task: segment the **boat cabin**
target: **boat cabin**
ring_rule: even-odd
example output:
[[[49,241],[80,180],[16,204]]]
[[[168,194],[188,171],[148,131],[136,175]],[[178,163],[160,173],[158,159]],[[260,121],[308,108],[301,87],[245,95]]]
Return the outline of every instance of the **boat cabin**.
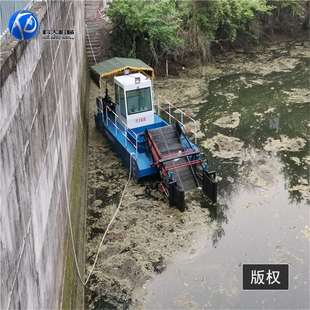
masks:
[[[120,76],[114,77],[115,97],[115,101],[116,105],[115,110],[117,115],[122,119],[129,129],[150,125],[154,123],[154,112],[153,95],[151,78],[139,72],[137,73],[127,74]]]
[[[168,111],[160,110],[166,112],[169,122],[161,117],[160,113],[155,113],[152,86],[152,78],[154,78],[154,70],[139,59],[114,57],[91,67],[91,74],[94,82],[102,89],[102,79],[113,79],[115,91],[115,98],[114,103],[108,94],[107,83],[105,97],[100,96],[96,97],[97,110],[95,118],[96,127],[103,132],[111,143],[112,149],[117,153],[136,180],[153,175],[159,175],[162,179],[160,184],[161,190],[168,196],[170,206],[176,206],[183,211],[185,207],[184,193],[195,188],[202,188],[203,192],[214,202],[216,202],[217,185],[215,172],[210,172],[196,143],[192,143],[187,136],[184,129],[183,118],[186,113],[177,108],[181,120],[176,119],[171,113],[171,107],[169,103]],[[195,121],[187,115],[190,120],[194,122],[194,128],[196,128]],[[176,123],[171,123],[172,118]]]

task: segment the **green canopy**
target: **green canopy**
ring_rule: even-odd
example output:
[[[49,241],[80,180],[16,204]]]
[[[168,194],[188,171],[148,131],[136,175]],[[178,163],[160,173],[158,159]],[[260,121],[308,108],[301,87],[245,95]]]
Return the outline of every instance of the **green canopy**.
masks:
[[[100,87],[100,82],[102,78],[111,78],[118,75],[124,74],[124,70],[129,70],[130,73],[139,72],[143,72],[152,78],[154,77],[154,69],[149,66],[139,59],[131,58],[125,58],[115,57],[99,63],[95,65],[91,66],[91,75],[95,83]]]

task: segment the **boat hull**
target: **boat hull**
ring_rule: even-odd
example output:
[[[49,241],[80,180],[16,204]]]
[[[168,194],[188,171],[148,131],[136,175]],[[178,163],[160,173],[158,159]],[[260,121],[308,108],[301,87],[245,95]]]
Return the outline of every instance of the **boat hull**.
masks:
[[[141,179],[141,178],[158,174],[158,169],[152,164],[152,160],[151,155],[144,152],[137,152],[128,142],[127,144],[122,141],[116,133],[111,127],[106,125],[101,116],[97,114],[95,117],[96,126],[103,134],[107,139],[111,147],[112,151],[118,155],[125,167],[129,170],[130,168],[130,159],[131,163],[133,177],[137,180]]]

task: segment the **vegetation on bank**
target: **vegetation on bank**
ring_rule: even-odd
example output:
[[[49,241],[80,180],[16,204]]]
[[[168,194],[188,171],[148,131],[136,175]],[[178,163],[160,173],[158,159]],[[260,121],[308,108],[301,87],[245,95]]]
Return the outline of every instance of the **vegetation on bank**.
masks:
[[[208,61],[212,55],[212,50],[219,50],[234,46],[252,46],[277,33],[288,33],[297,27],[309,29],[309,2],[298,0],[189,0],[159,0],[155,1],[135,0],[113,0],[108,9],[107,13],[113,25],[112,40],[115,51],[118,55],[136,57],[141,58],[155,65],[168,58],[176,60],[198,53],[204,63]]]

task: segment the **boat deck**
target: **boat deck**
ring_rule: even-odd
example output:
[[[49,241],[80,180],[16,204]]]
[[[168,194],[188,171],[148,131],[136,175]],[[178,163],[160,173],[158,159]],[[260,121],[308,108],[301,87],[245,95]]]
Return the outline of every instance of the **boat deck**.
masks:
[[[127,139],[125,133],[125,128],[120,124],[115,125],[115,121],[108,119],[102,123],[103,127],[108,135],[110,135],[110,140],[114,142],[114,148],[117,148],[117,151],[123,154],[123,160],[128,166],[129,162],[129,158],[130,154],[134,154],[136,159],[136,171],[135,171],[137,179],[147,176],[156,174],[158,172],[157,168],[153,166],[153,160],[150,154],[146,152],[138,152],[136,148],[135,138],[136,136],[139,142],[145,143],[144,133],[145,129],[150,128],[154,128],[168,125],[165,121],[157,115],[155,115],[155,121],[153,125],[136,128],[131,130],[127,132]],[[128,139],[130,135],[130,139]]]

